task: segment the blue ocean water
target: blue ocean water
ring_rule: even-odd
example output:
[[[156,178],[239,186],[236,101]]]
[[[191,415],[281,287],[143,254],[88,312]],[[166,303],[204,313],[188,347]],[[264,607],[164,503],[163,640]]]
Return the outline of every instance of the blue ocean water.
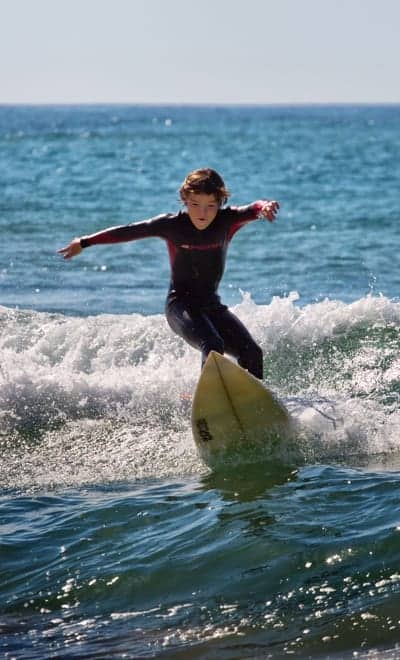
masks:
[[[398,229],[400,201],[400,106],[258,107],[1,106],[0,111],[0,326],[0,651],[6,658],[270,658],[292,656],[302,658],[399,657],[400,636],[400,488],[400,340]],[[231,245],[221,295],[264,347],[266,382],[288,406],[294,420],[296,451],[286,465],[270,465],[262,459],[210,471],[197,456],[190,429],[190,401],[200,371],[199,355],[170,332],[162,313],[169,275],[165,243],[156,239],[92,248],[66,263],[55,252],[75,236],[179,209],[178,187],[189,169],[212,166],[224,176],[234,205],[266,197],[280,200],[281,210],[277,223],[254,222],[238,232]]]

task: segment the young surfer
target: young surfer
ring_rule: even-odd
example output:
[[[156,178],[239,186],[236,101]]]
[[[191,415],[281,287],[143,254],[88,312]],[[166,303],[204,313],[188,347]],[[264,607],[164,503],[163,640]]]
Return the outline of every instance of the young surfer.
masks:
[[[150,237],[158,237],[165,240],[168,248],[171,271],[169,291],[166,302],[166,318],[172,330],[192,346],[201,351],[203,364],[211,349],[222,354],[226,352],[236,358],[241,366],[258,378],[263,378],[263,360],[262,351],[243,324],[221,301],[218,292],[218,285],[223,275],[228,245],[235,233],[248,222],[263,217],[272,222],[278,213],[279,204],[275,201],[260,200],[246,206],[234,207],[224,207],[229,194],[220,175],[212,169],[198,169],[187,175],[179,190],[185,209],[175,214],[163,214],[146,221],[108,228],[100,232],[74,239],[58,251],[66,260],[74,257],[87,247],[99,244],[109,244],[130,241]]]

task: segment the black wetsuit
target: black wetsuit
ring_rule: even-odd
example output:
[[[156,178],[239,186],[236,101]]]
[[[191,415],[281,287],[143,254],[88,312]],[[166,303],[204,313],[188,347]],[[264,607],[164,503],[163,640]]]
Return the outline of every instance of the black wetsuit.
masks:
[[[110,228],[95,234],[81,238],[81,246],[86,247],[97,244],[106,244],[136,240],[148,237],[158,237],[166,240],[171,266],[171,278],[166,304],[166,316],[169,324],[173,331],[182,337],[191,345],[201,351],[203,363],[211,350],[230,354],[236,358],[241,365],[258,378],[263,378],[263,368],[262,351],[240,320],[223,305],[217,292],[219,283],[223,275],[228,245],[233,236],[239,228],[259,215],[260,203],[256,202],[248,206],[238,207],[227,207],[219,210],[215,218],[207,228],[200,230],[193,225],[187,213],[183,211],[173,214],[160,215],[147,221]]]

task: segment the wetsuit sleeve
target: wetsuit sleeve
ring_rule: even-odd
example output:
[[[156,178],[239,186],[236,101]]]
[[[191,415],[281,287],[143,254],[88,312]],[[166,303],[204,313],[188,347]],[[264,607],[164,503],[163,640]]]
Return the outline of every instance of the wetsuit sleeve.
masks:
[[[109,244],[132,241],[150,237],[158,237],[165,238],[166,222],[170,216],[166,215],[161,215],[146,221],[124,225],[112,227],[106,229],[90,235],[81,237],[80,240],[81,247],[84,248],[94,245],[101,244]]]
[[[263,200],[259,200],[248,205],[237,207],[229,207],[231,222],[229,229],[228,238],[231,239],[234,234],[243,226],[249,222],[258,219],[261,213],[261,210],[265,203]]]

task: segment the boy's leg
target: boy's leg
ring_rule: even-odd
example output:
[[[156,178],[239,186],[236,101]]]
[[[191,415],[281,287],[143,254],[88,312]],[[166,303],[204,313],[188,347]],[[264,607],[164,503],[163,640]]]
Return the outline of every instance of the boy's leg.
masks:
[[[193,347],[201,351],[202,355],[202,363],[203,365],[211,349],[222,354],[224,351],[224,341],[208,316],[204,312],[189,310],[184,304],[177,301],[169,305],[166,311],[166,315],[168,323],[173,331]]]
[[[251,374],[260,379],[263,379],[263,355],[262,350],[255,341],[241,321],[231,312],[227,309],[223,309],[212,313],[210,319],[223,340],[225,348],[225,352],[235,357],[238,361],[239,365],[248,370]]]

